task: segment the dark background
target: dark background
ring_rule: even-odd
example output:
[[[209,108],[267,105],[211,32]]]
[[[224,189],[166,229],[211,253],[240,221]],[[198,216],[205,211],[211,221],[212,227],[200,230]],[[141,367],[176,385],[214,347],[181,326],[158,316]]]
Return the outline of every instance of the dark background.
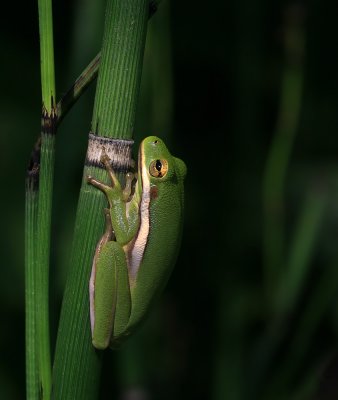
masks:
[[[146,135],[153,134],[164,137],[173,153],[186,161],[188,172],[186,183],[186,217],[182,247],[177,265],[166,290],[143,329],[118,353],[106,352],[101,398],[142,399],[318,399],[323,400],[337,398],[338,272],[338,39],[337,8],[332,1],[311,0],[306,2],[247,0],[200,2],[165,0],[150,22],[135,136],[137,142]],[[36,3],[19,1],[7,4],[0,26],[1,71],[0,76],[0,165],[1,189],[0,304],[1,318],[0,341],[0,399],[23,399],[25,395],[24,318],[24,190],[25,170],[40,127],[40,81],[37,7]],[[94,84],[69,114],[59,129],[57,143],[53,223],[51,289],[52,344],[56,338],[58,316],[67,269],[71,240],[95,89]],[[63,94],[100,48],[105,1],[54,1],[55,58],[58,98]],[[282,208],[266,207],[262,198],[267,159],[280,123],[284,75],[290,71],[295,82],[285,96],[286,122],[295,117],[294,134],[287,159],[285,183],[282,188]],[[264,256],[267,250],[263,235],[266,215],[285,227],[285,245],[282,249],[282,259],[272,269],[277,271],[270,285],[266,275]],[[297,227],[307,207],[297,249],[304,263],[297,258],[290,271],[287,262],[294,246]],[[292,108],[294,91],[301,80],[300,112]],[[311,210],[318,210],[316,224],[311,224]],[[287,136],[291,126],[281,124]]]

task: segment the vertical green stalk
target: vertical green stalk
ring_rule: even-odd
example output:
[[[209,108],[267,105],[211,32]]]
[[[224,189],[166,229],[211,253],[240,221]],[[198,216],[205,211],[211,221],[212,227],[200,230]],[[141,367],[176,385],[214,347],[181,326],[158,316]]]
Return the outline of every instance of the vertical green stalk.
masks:
[[[89,162],[88,157],[85,165],[76,219],[74,237],[68,278],[61,313],[53,373],[53,398],[58,399],[92,399],[97,398],[99,387],[99,379],[102,357],[102,352],[96,351],[92,345],[89,318],[89,303],[88,288],[91,266],[96,244],[103,231],[103,209],[106,203],[102,194],[88,185],[86,177],[90,174],[101,180],[106,180],[106,172],[96,165]],[[96,135],[119,139],[130,139],[132,136],[141,75],[149,4],[148,0],[108,0],[107,4],[104,35],[92,123],[92,130]],[[126,169],[130,164],[130,146],[124,155]]]
[[[37,218],[35,287],[36,293],[36,312],[35,319],[39,375],[41,388],[41,397],[49,400],[51,392],[51,371],[49,325],[49,262],[52,195],[53,185],[55,134],[57,117],[55,110],[55,88],[54,63],[52,8],[51,0],[38,0],[40,43],[41,71],[42,106],[41,131],[41,145],[40,152],[38,204]]]
[[[295,136],[297,131],[301,102],[303,79],[302,57],[304,46],[304,35],[302,23],[296,10],[289,9],[285,34],[286,65],[284,71],[279,115],[276,128],[269,151],[265,168],[262,193],[264,221],[263,232],[263,257],[265,280],[265,289],[268,297],[274,293],[285,258],[285,243],[284,222],[285,218],[284,201],[285,179]]]
[[[281,282],[285,282],[283,274],[288,267],[288,261],[293,267],[297,257],[301,257],[304,264],[303,271],[307,265],[308,258],[305,252],[310,249],[306,246],[310,241],[304,244],[303,250],[299,254],[295,246],[303,245],[299,239],[292,248],[292,253],[289,260],[286,256],[285,229],[284,230],[285,216],[284,200],[286,176],[295,137],[297,132],[300,113],[303,79],[304,25],[301,10],[295,6],[291,6],[286,9],[286,21],[284,35],[285,63],[282,79],[281,96],[277,124],[269,150],[264,173],[262,191],[263,221],[263,258],[264,288],[269,312],[277,312],[269,322],[264,333],[259,338],[255,346],[254,358],[257,366],[252,375],[253,391],[258,390],[273,359],[286,333],[288,325],[285,321],[285,314],[280,315],[282,308],[279,303],[283,301],[284,293],[281,293]],[[312,217],[312,213],[308,213],[301,220],[303,224],[314,224],[313,231],[314,235],[317,225],[317,218],[312,218],[308,222],[308,214]]]
[[[39,383],[36,334],[35,315],[36,306],[35,285],[35,272],[36,242],[37,210],[37,189],[31,176],[28,176],[26,181],[25,220],[25,306],[26,328],[25,332],[26,348],[26,396],[27,400],[37,400],[39,397]]]
[[[107,5],[106,18],[106,27],[104,32],[102,54],[92,121],[92,131],[101,136],[128,139],[132,138],[138,94],[142,68],[146,29],[146,22],[148,18],[148,2],[143,0],[126,0],[124,1],[109,1]],[[123,67],[131,69],[126,71]]]
[[[51,367],[50,344],[49,319],[49,265],[50,243],[51,214],[53,185],[54,151],[55,138],[53,134],[42,132],[41,151],[40,176],[38,198],[37,229],[36,244],[37,248],[36,259],[36,293],[37,299],[36,320],[37,342],[39,365],[39,372],[43,399],[49,399],[51,390]]]
[[[55,83],[54,60],[53,30],[52,7],[52,0],[38,0],[39,23],[40,41],[40,50],[41,72],[41,78],[42,100],[43,105],[50,115],[55,102]]]
[[[326,208],[327,202],[327,193],[317,188],[311,189],[305,198],[289,248],[289,252],[285,267],[279,285],[276,296],[276,309],[278,314],[283,315],[287,315],[296,305],[302,290],[308,274],[311,259],[316,248],[316,241]]]

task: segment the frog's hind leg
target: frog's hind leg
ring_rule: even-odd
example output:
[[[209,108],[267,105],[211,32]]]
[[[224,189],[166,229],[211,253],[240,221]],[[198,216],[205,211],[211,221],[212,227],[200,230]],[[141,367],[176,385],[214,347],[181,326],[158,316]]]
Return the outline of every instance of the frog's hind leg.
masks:
[[[131,299],[129,285],[127,266],[124,252],[121,246],[115,241],[109,241],[103,245],[97,259],[95,276],[94,278],[93,292],[90,299],[90,305],[92,317],[92,340],[94,347],[101,349],[105,349],[118,337],[123,333],[129,321],[131,310]]]

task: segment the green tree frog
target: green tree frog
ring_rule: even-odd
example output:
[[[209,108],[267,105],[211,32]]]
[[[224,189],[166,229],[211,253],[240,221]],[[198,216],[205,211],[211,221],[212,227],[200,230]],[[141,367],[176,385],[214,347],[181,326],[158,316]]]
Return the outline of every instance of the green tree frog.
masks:
[[[111,166],[109,158],[104,154],[101,158],[111,180],[111,187],[90,176],[87,177],[89,183],[102,191],[108,199],[109,208],[105,209],[106,229],[96,248],[89,285],[90,305],[90,314],[93,346],[98,349],[116,348],[132,333],[144,319],[152,305],[166,284],[174,265],[180,244],[183,216],[184,179],[186,174],[186,167],[183,161],[171,155],[163,141],[157,137],[151,136],[144,139],[140,145],[138,156],[138,174],[127,174],[125,186],[123,190]]]

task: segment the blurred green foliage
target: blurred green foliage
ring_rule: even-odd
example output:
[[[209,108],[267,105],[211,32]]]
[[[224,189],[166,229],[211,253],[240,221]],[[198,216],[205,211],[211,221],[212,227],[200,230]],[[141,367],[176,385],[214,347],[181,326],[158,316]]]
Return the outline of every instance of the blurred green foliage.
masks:
[[[338,373],[336,346],[338,331],[338,264],[336,238],[338,234],[338,61],[336,17],[338,7],[332,2],[248,1],[181,2],[164,0],[155,16],[150,21],[135,139],[154,134],[165,137],[173,153],[186,161],[188,168],[184,238],[178,262],[164,295],[142,330],[118,353],[106,352],[104,362],[101,399],[271,399],[329,399],[337,397],[338,387],[334,378]],[[2,285],[0,307],[2,319],[0,354],[0,399],[23,399],[25,395],[24,358],[24,265],[23,261],[24,179],[30,152],[40,128],[40,91],[37,7],[28,2],[8,3],[8,15],[15,15],[15,20],[6,17],[1,24],[0,44],[2,48],[0,114],[2,244],[0,248]],[[273,285],[266,288],[263,245],[264,217],[262,189],[266,163],[277,127],[286,62],[284,33],[293,12],[297,13],[305,41],[302,69],[303,85],[298,122],[286,170],[281,221],[284,227],[283,259],[271,267],[278,269]],[[55,339],[70,247],[93,102],[93,86],[61,124],[57,141],[52,242],[51,302],[52,344]],[[60,97],[100,48],[105,3],[105,1],[62,1],[54,3],[57,92]]]

